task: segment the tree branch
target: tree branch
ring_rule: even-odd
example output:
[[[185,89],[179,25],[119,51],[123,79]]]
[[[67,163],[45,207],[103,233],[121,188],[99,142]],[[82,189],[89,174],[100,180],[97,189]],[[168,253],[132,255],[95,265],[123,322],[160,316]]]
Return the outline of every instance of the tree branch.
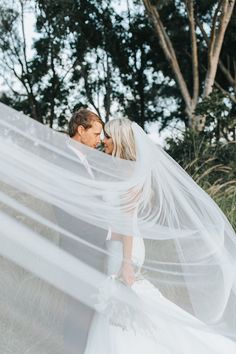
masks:
[[[193,0],[185,0],[186,7],[188,15],[190,32],[191,43],[192,53],[192,66],[193,86],[193,106],[195,107],[197,103],[199,95],[199,79],[198,62],[197,41],[196,32],[195,27],[196,27],[195,23],[194,10]]]
[[[227,91],[216,81],[215,81],[214,85],[224,94],[234,103],[236,104],[236,97],[231,94]]]
[[[214,85],[224,94],[234,103],[236,103],[236,97],[232,95],[227,91],[215,80]],[[207,68],[203,65],[201,65],[201,66],[205,72],[207,72]]]
[[[150,0],[143,0],[144,5],[148,13],[152,20],[159,39],[160,45],[165,55],[171,66],[176,79],[177,83],[178,84],[183,98],[186,106],[186,112],[190,119],[193,111],[192,106],[192,100],[188,90],[187,85],[181,71],[173,46],[169,37],[164,27],[157,9],[155,6],[151,4]]]
[[[235,79],[233,77],[228,69],[227,69],[222,60],[219,60],[219,66],[222,72],[225,76],[230,84],[230,85],[234,86],[236,83]]]
[[[219,58],[223,42],[224,36],[234,8],[235,0],[224,0],[219,2],[219,5],[221,5],[220,10],[218,5],[215,15],[221,10],[221,14],[217,21],[213,19],[212,33],[214,32],[215,38],[211,40],[209,49],[208,50],[208,67],[206,76],[205,80],[205,84],[203,93],[203,97],[208,96],[212,91],[215,78],[219,61]],[[216,31],[216,24],[219,20],[219,25]]]
[[[230,72],[226,67],[221,59],[219,59],[219,67],[224,75],[225,75],[226,79],[229,81],[230,85],[234,86],[236,82],[236,70],[235,73],[235,77],[234,79]],[[197,17],[197,24],[207,45],[209,45],[209,39],[205,30],[202,24]]]
[[[209,59],[210,61],[213,54],[215,45],[216,35],[216,27],[218,18],[218,14],[220,10],[220,8],[222,4],[222,0],[220,0],[215,11],[212,22],[212,26],[210,38],[209,42],[209,46],[208,51]]]
[[[27,56],[26,53],[26,39],[25,35],[24,20],[24,5],[23,1],[20,1],[21,11],[21,26],[23,42],[23,57],[25,62],[25,66],[27,74],[28,74]]]
[[[7,86],[12,92],[14,95],[19,96],[26,97],[29,95],[22,93],[20,93],[13,89],[13,88],[10,83],[9,83],[7,78],[3,75],[2,74],[2,79],[3,77],[4,82]]]
[[[82,73],[85,85],[85,88],[87,96],[89,102],[93,107],[95,109],[99,116],[101,116],[100,113],[99,109],[94,102],[93,98],[90,91],[88,79],[88,75],[84,66],[82,62],[80,62],[81,69],[81,73]]]

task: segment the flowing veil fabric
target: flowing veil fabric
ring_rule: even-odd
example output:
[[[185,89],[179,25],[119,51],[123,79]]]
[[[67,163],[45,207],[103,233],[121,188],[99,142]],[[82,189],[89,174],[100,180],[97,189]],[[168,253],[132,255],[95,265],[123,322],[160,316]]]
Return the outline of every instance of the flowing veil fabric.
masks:
[[[132,124],[135,140],[137,156],[137,162],[121,160],[82,145],[0,103],[0,215],[1,221],[0,313],[1,317],[0,340],[0,353],[70,353],[65,348],[65,333],[69,319],[71,331],[70,341],[78,337],[82,344],[86,340],[89,326],[85,326],[90,315],[81,309],[90,309],[104,315],[103,328],[116,318],[117,311],[122,315],[120,321],[139,323],[152,331],[153,318],[162,318],[177,326],[226,336],[236,342],[236,236],[229,222],[215,203],[162,148],[153,144],[137,124]],[[108,250],[105,243],[107,231],[144,239],[146,251],[145,261],[142,267],[143,278],[147,279],[168,299],[190,315],[182,317],[181,312],[159,305],[150,298],[143,300],[133,291],[114,279],[108,278],[104,266],[107,258],[117,257]],[[70,301],[76,303],[81,311],[74,324],[71,315]],[[102,354],[112,354],[112,343],[105,337],[107,347]],[[74,153],[75,149],[86,158],[86,164]]]

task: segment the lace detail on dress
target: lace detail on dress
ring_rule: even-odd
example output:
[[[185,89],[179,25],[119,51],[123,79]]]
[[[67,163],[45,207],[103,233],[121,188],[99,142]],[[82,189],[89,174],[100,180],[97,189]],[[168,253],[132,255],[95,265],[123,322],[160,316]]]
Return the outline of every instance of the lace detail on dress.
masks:
[[[156,327],[152,322],[148,315],[143,312],[142,301],[132,288],[128,288],[122,281],[114,275],[107,278],[100,287],[97,295],[92,296],[98,301],[96,302],[95,309],[106,317],[110,325],[114,326],[119,327],[123,330],[130,331],[130,330],[137,334],[137,333],[150,336],[152,337],[157,335]],[[133,306],[123,301],[119,300],[118,294],[122,287],[126,287],[131,292],[130,295],[134,298],[132,302]],[[140,282],[144,279],[140,277]]]

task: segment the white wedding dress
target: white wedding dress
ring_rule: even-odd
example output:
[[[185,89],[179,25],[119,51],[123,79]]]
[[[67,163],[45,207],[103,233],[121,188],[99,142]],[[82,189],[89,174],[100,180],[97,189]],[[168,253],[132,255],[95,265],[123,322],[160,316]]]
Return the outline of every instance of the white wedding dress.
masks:
[[[88,338],[85,354],[101,354],[105,353],[120,354],[207,354],[236,354],[236,343],[227,338],[211,331],[199,320],[173,303],[163,296],[159,290],[149,281],[141,275],[141,269],[145,259],[145,248],[143,239],[135,237],[133,241],[133,246],[132,257],[133,263],[136,267],[136,280],[131,289],[143,300],[152,304],[158,311],[158,308],[162,310],[157,318],[155,312],[151,320],[152,323],[149,329],[146,322],[131,325],[127,318],[111,319],[107,322],[106,317],[102,314],[96,313],[92,322]],[[107,248],[111,256],[107,259],[107,271],[110,281],[116,282],[115,277],[119,271],[121,266],[123,252],[122,247],[122,241],[110,240],[107,243]],[[175,315],[183,321],[177,322],[172,320]],[[185,325],[188,321],[189,326]],[[102,300],[106,301],[106,297]],[[117,313],[119,317],[119,309]]]
[[[80,354],[182,354],[236,354],[236,240],[235,233],[228,220],[216,204],[164,150],[152,142],[141,128],[133,122],[130,126],[134,134],[136,150],[136,161],[129,161],[108,155],[72,140],[68,143],[68,137],[45,126],[0,103],[0,204],[1,236],[0,259],[1,263],[0,292],[0,354],[70,354],[67,344]],[[117,234],[134,236],[132,261],[135,265],[136,280],[131,288],[124,285],[119,276],[123,253],[122,242],[113,240],[107,241],[107,250],[104,246],[105,234],[110,230]],[[106,271],[101,267],[106,257]],[[75,302],[75,307],[66,305]]]

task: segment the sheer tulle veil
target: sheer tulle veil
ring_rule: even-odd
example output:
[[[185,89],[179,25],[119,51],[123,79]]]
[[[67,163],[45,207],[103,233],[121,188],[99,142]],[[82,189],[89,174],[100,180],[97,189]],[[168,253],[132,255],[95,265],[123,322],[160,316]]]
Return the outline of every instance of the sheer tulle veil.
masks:
[[[67,316],[66,302],[69,297],[85,306],[100,312],[110,311],[106,305],[112,298],[117,306],[121,303],[146,318],[155,311],[158,316],[168,316],[170,321],[189,322],[146,301],[140,306],[140,300],[135,297],[131,289],[116,283],[105,292],[101,292],[107,279],[104,266],[108,251],[105,245],[106,235],[108,231],[145,239],[146,257],[142,272],[166,297],[189,313],[199,319],[199,329],[215,331],[236,340],[236,236],[226,217],[215,203],[161,147],[154,144],[136,123],[132,123],[136,149],[136,161],[127,161],[107,155],[100,151],[84,146],[0,103],[0,174],[1,260],[0,274],[1,352],[14,353],[14,347],[21,348],[21,352],[34,348],[34,353],[62,353],[65,323]],[[76,150],[85,157],[86,163],[77,157]],[[79,332],[83,333],[83,317]],[[73,246],[67,247],[68,241]]]

